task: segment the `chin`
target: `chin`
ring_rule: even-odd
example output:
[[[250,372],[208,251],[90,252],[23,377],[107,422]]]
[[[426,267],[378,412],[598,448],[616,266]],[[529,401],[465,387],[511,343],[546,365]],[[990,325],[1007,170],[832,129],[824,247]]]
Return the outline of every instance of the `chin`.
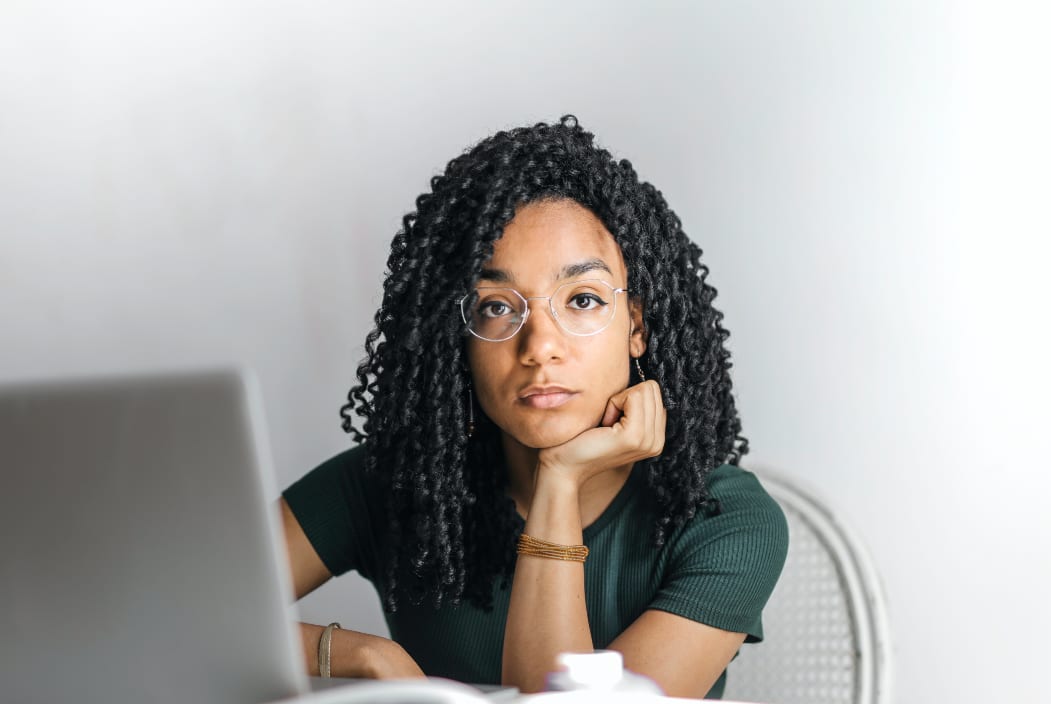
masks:
[[[518,429],[510,434],[522,445],[535,449],[544,449],[564,444],[586,431],[597,426],[597,421],[573,419],[562,419],[552,418],[549,422]]]
[[[530,448],[540,450],[561,445],[576,437],[577,434],[563,432],[560,434],[531,434],[527,436],[517,436],[516,439],[523,445]]]

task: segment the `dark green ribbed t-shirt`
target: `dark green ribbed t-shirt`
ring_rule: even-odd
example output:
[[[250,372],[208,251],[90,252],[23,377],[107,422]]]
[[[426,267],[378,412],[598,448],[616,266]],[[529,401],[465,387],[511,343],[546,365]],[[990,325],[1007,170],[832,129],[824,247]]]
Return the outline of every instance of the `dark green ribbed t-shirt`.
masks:
[[[658,609],[728,631],[747,633],[746,643],[762,640],[761,612],[781,572],[787,550],[788,529],[781,509],[751,473],[731,465],[721,465],[708,478],[711,495],[721,503],[721,513],[712,516],[698,515],[671,535],[663,548],[657,549],[651,540],[655,519],[641,473],[635,471],[603,514],[582,532],[590,553],[584,567],[587,612],[595,648],[604,648],[647,609]],[[290,486],[283,495],[322,561],[335,576],[355,569],[375,585],[382,573],[381,546],[389,527],[383,511],[386,505],[380,481],[362,471],[363,448],[358,447],[333,457]],[[404,647],[426,674],[473,683],[500,683],[503,641],[510,591],[494,586],[494,609],[487,613],[468,604],[441,607],[401,605],[395,613],[385,614],[392,638]],[[724,672],[707,696],[720,697],[725,685]]]

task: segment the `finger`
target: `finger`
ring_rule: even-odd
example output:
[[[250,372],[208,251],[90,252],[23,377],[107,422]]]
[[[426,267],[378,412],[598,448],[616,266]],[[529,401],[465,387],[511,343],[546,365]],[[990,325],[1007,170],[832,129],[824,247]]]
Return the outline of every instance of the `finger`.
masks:
[[[641,428],[640,449],[647,453],[651,450],[653,438],[653,431],[656,420],[656,401],[652,389],[653,383],[647,382],[643,387],[639,389],[641,405],[643,409],[643,416]]]
[[[621,409],[610,399],[607,403],[600,425],[603,427],[610,427],[620,420],[622,413]]]
[[[666,409],[663,402],[662,393],[659,384],[652,382],[655,409],[653,431],[653,456],[659,455],[663,449],[665,441],[665,437],[667,416]]]
[[[632,451],[645,450],[649,440],[653,411],[652,393],[644,386],[640,384],[625,390],[623,394],[623,415],[620,423],[625,433],[625,441]]]
[[[636,387],[629,387],[611,396],[609,402],[617,407],[619,410],[624,411],[627,400]]]
[[[653,443],[652,428],[656,422],[657,402],[651,384],[647,382],[630,387],[611,397],[604,420],[611,417],[610,406],[619,410],[615,423],[623,434],[623,441],[631,450],[632,454],[639,451],[648,454]]]
[[[626,412],[625,406],[627,398],[627,389],[612,396],[608,401],[600,425],[606,427],[611,427],[616,424],[621,422]]]

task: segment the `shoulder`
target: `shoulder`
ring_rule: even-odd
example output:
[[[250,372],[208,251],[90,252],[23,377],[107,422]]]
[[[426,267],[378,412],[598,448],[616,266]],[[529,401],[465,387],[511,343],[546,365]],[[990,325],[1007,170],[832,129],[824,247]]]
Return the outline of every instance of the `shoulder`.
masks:
[[[661,588],[651,607],[720,628],[745,634],[748,642],[763,640],[762,611],[780,576],[788,550],[788,526],[780,505],[766,492],[757,475],[730,464],[723,464],[708,475],[708,495],[719,502],[719,512],[699,511],[668,538]]]
[[[356,568],[368,577],[373,567],[373,543],[383,534],[385,503],[383,486],[379,477],[365,471],[365,447],[358,446],[337,454],[318,465],[288,487],[282,494],[291,511],[321,558],[332,573],[336,575]]]
[[[712,471],[708,478],[708,487],[710,496],[719,502],[721,510],[718,515],[745,521],[752,520],[775,527],[786,527],[783,511],[777,502],[766,490],[757,476],[752,472],[734,465],[724,464]]]
[[[722,465],[711,472],[708,479],[709,496],[719,502],[719,512],[699,512],[669,537],[666,554],[667,560],[662,587],[651,607],[664,610],[726,630],[746,633],[748,642],[763,640],[761,613],[782,571],[788,548],[788,527],[782,509],[764,488],[756,475],[734,465]]]
[[[348,490],[354,492],[376,490],[377,478],[365,471],[366,448],[363,444],[341,452],[322,462],[293,483],[284,493],[287,499],[287,494],[309,494],[320,491],[325,492]]]
[[[345,472],[356,472],[363,471],[366,453],[366,445],[358,445],[340,452],[334,455],[319,465],[319,468],[324,467]]]
[[[700,511],[675,534],[675,551],[680,559],[693,562],[699,560],[711,566],[735,567],[734,571],[765,572],[775,581],[780,572],[787,554],[789,537],[787,521],[779,504],[764,488],[759,478],[753,473],[734,465],[724,464],[712,471],[708,478],[708,492],[710,497],[718,502],[719,511],[711,513]]]

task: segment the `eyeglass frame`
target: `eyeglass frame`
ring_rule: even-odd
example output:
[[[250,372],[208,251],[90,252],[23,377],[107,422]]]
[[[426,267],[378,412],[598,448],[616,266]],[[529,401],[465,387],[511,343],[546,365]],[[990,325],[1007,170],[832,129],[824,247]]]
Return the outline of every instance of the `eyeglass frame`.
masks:
[[[530,316],[533,309],[530,300],[546,299],[548,303],[549,312],[560,329],[569,334],[580,337],[586,337],[598,334],[606,330],[612,323],[615,317],[618,293],[628,293],[628,288],[617,288],[608,282],[601,279],[581,279],[560,284],[553,293],[547,296],[538,296],[526,297],[513,287],[499,286],[476,287],[468,292],[456,302],[467,331],[475,337],[487,342],[505,342],[515,337],[524,327]],[[607,322],[597,330],[587,333],[577,333],[567,329],[555,310],[552,300],[563,287],[582,283],[600,283],[608,286],[613,293],[613,309]],[[473,293],[482,290],[509,290],[519,297],[525,304],[525,311],[520,322],[515,330],[509,336],[499,339],[493,339],[482,336],[472,329],[464,311],[463,304]]]

